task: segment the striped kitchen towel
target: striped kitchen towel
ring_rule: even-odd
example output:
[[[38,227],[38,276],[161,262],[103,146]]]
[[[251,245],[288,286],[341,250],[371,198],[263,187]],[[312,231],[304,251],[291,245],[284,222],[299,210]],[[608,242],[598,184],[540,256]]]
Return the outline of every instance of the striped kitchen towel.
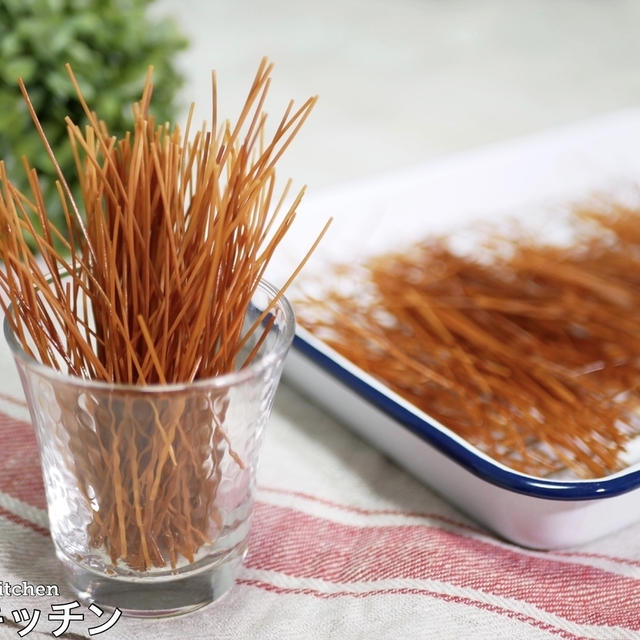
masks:
[[[640,639],[640,524],[583,547],[553,552],[527,551],[494,538],[284,385],[280,390],[258,472],[260,486],[246,565],[235,587],[221,601],[194,614],[169,620],[147,621],[122,618],[101,636],[111,640],[176,639],[245,640],[410,638],[508,640],[596,639],[609,640]],[[49,637],[57,625],[46,619],[52,605],[75,600],[66,588],[50,542],[36,442],[12,364],[4,359],[0,403],[0,586],[28,584],[59,587],[59,595],[0,595],[0,638],[17,638],[26,625],[15,612],[42,612],[30,636]],[[85,609],[84,621],[73,622],[61,637],[88,638],[98,619]]]

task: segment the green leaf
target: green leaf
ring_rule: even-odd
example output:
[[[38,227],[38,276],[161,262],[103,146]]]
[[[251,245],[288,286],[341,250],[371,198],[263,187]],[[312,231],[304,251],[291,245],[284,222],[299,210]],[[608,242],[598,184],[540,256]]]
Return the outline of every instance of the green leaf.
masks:
[[[72,83],[67,75],[63,72],[54,71],[49,73],[45,79],[45,87],[50,90],[53,95],[58,97],[67,98],[75,95]]]
[[[98,62],[97,55],[88,45],[81,41],[76,41],[70,43],[67,47],[65,53],[66,53],[67,61],[74,67],[89,69],[96,66]]]
[[[44,18],[40,18],[33,16],[31,16],[19,22],[16,31],[20,37],[33,43],[43,43],[43,40],[48,36],[50,25],[48,21]]]
[[[91,12],[84,12],[80,13],[72,13],[71,15],[66,21],[69,25],[71,30],[77,37],[88,36],[92,36],[99,33],[101,24],[99,16],[95,13]]]
[[[58,56],[65,50],[73,45],[73,32],[71,26],[67,23],[62,22],[54,28],[48,41],[48,45],[51,56]]]
[[[9,33],[0,38],[0,54],[3,59],[7,59],[12,58],[18,55],[22,52],[22,45],[19,36],[15,33]]]
[[[46,0],[46,6],[48,10],[52,13],[59,13],[64,10],[65,0]]]
[[[22,56],[7,61],[0,66],[0,70],[2,77],[7,83],[17,87],[17,79],[21,77],[26,83],[31,81],[37,68],[37,63],[33,58]]]

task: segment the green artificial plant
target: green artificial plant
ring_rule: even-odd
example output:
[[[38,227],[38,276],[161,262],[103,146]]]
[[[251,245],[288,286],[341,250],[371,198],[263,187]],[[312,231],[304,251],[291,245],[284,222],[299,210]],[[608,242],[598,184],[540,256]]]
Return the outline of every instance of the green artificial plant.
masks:
[[[154,93],[151,110],[159,122],[172,121],[176,114],[176,94],[183,81],[174,64],[176,54],[188,44],[172,20],[167,18],[154,20],[146,14],[151,0],[0,0],[0,159],[5,161],[9,175],[21,191],[29,193],[22,163],[23,156],[37,169],[51,219],[62,230],[62,214],[55,186],[55,172],[28,113],[17,85],[18,77],[23,79],[60,166],[73,189],[77,189],[76,172],[64,120],[67,115],[80,126],[87,122],[64,66],[69,62],[88,103],[107,123],[112,134],[120,135],[131,127],[131,104],[139,99],[149,64],[154,66]]]

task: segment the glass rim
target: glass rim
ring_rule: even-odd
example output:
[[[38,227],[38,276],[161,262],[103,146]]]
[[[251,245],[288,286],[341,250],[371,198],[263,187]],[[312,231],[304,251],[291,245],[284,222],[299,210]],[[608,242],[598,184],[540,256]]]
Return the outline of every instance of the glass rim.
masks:
[[[279,297],[272,309],[281,309],[284,315],[284,328],[273,348],[266,353],[257,357],[245,367],[231,372],[185,382],[138,384],[110,382],[84,378],[60,371],[42,363],[27,353],[19,343],[8,320],[8,315],[12,312],[13,304],[9,305],[7,313],[3,319],[3,328],[6,341],[15,359],[19,359],[25,367],[51,380],[64,381],[70,384],[88,389],[104,391],[124,391],[145,394],[164,392],[178,392],[205,387],[222,388],[233,386],[251,379],[285,356],[292,343],[295,332],[295,316],[291,303],[285,295],[271,283],[263,278],[258,283],[256,292],[262,290],[272,299]]]

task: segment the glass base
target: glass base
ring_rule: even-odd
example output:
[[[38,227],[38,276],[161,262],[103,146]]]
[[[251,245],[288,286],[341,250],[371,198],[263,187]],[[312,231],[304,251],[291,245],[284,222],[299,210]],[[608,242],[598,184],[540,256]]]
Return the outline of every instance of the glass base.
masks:
[[[233,585],[240,571],[245,553],[235,550],[231,554],[209,566],[201,567],[191,572],[181,572],[171,576],[130,578],[126,577],[112,577],[94,571],[74,562],[66,557],[60,558],[64,564],[67,581],[80,600],[87,604],[94,602],[105,611],[118,609],[125,615],[132,617],[147,618],[169,617],[193,612],[219,599],[226,594]]]

